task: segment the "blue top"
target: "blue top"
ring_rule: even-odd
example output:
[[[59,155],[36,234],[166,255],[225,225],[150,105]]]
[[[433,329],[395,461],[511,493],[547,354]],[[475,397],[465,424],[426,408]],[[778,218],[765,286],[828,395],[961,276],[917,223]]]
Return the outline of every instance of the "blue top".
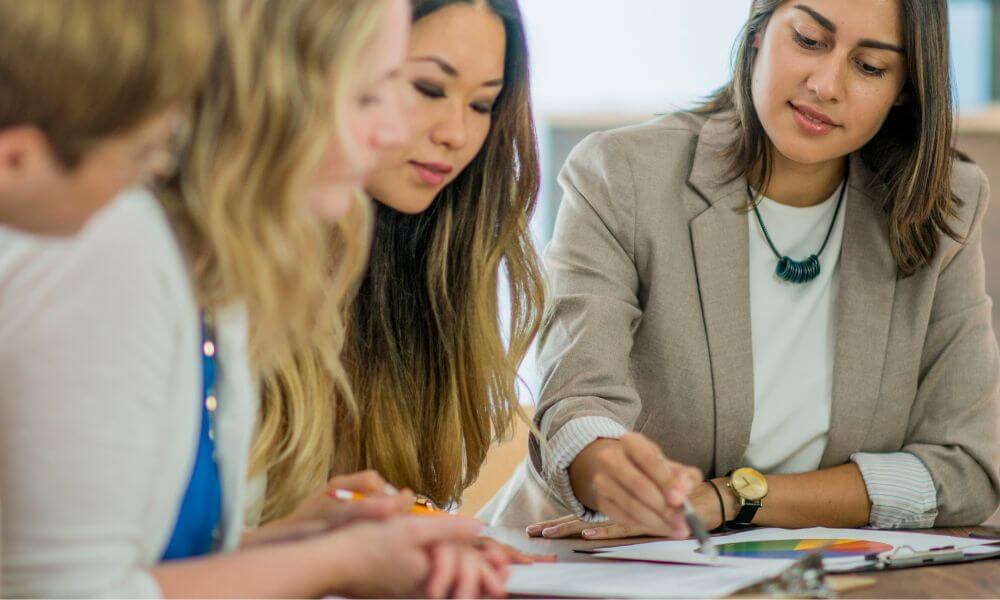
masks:
[[[215,447],[213,423],[213,413],[216,407],[215,390],[216,368],[214,338],[211,325],[203,318],[203,341],[202,345],[203,389],[201,405],[201,421],[199,441],[194,466],[170,540],[161,560],[189,558],[211,553],[214,547],[221,518],[222,492],[218,466],[215,459]]]

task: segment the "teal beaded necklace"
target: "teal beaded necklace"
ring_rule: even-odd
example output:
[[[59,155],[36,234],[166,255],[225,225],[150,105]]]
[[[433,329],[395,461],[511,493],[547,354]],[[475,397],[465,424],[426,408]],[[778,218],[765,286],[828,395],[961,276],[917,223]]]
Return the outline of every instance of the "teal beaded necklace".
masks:
[[[821,271],[821,265],[819,259],[829,242],[843,202],[847,186],[849,171],[848,166],[838,199],[833,218],[825,238],[819,250],[803,261],[797,261],[780,253],[773,242],[761,215],[749,184],[746,189],[762,232],[770,248],[778,260],[775,272],[778,277],[784,281],[797,284],[807,283],[818,277]]]

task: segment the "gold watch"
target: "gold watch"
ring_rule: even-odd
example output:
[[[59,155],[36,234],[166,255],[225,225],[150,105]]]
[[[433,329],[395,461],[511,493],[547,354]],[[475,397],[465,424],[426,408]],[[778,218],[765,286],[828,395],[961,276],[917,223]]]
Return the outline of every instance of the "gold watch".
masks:
[[[734,470],[730,473],[727,485],[740,501],[740,509],[735,518],[726,524],[737,527],[748,527],[752,525],[753,518],[762,505],[762,501],[768,494],[768,485],[765,476],[755,469],[745,467]]]

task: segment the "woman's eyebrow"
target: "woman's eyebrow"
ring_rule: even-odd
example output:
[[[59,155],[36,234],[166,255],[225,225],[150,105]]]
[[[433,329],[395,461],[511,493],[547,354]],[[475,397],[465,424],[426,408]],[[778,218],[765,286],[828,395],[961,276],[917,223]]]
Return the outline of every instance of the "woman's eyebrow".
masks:
[[[837,26],[829,19],[814,9],[806,5],[798,4],[794,8],[803,12],[811,16],[818,24],[832,33],[837,33]],[[893,51],[901,54],[905,54],[905,49],[897,45],[870,39],[864,39],[859,42],[858,46]]]

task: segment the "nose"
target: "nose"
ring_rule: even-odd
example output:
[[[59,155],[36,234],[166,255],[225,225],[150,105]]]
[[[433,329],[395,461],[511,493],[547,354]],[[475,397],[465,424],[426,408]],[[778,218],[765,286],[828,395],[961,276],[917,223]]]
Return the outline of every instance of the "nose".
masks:
[[[817,63],[816,67],[809,76],[806,82],[807,87],[820,101],[834,103],[839,102],[843,97],[845,69],[845,63],[850,62],[850,57],[842,56],[838,53],[831,53]]]
[[[402,99],[397,86],[393,86],[393,91],[387,95],[383,117],[379,126],[376,130],[375,141],[375,146],[381,149],[398,147],[403,145],[409,140],[410,132],[410,127],[406,117]]]
[[[446,112],[432,129],[431,134],[431,139],[433,143],[446,146],[452,149],[459,149],[465,146],[467,140],[466,113],[464,104],[456,102],[449,104]]]

